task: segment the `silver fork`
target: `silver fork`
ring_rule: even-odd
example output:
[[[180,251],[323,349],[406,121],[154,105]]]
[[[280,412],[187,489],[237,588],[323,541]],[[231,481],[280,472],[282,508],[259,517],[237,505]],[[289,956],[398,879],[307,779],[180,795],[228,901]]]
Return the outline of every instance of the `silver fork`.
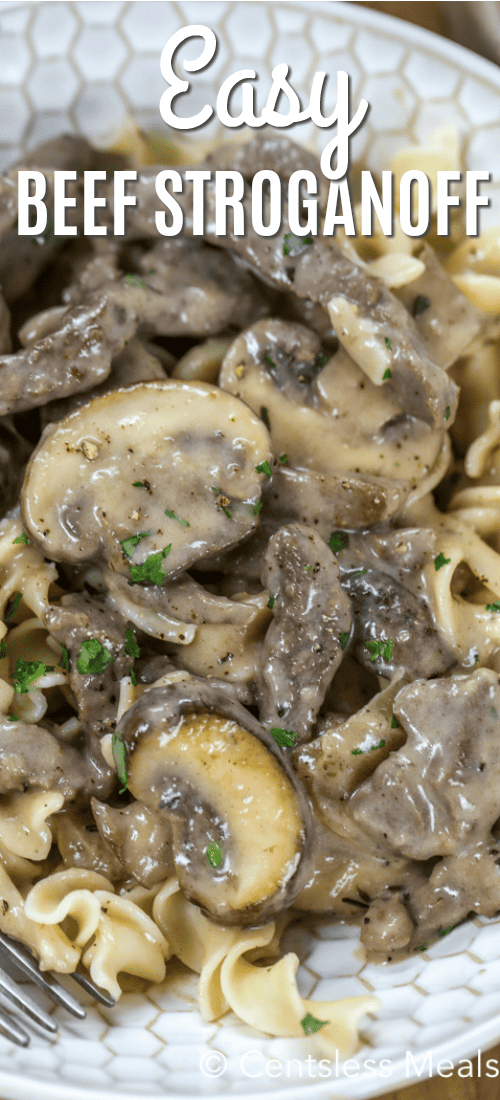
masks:
[[[38,964],[29,950],[23,945],[0,932],[0,993],[12,1001],[21,1014],[51,1034],[57,1033],[58,1027],[51,1018],[16,982],[9,974],[2,972],[6,966],[14,966],[24,977],[29,979],[46,993],[51,1000],[79,1019],[86,1018],[86,1012],[80,1004],[60,983],[51,973],[41,974]],[[25,1047],[29,1045],[30,1037],[8,1013],[0,1007],[0,1033],[18,1045]],[[69,976],[74,980],[99,1003],[108,1007],[114,1007],[114,1000],[97,988],[84,971],[77,970]]]

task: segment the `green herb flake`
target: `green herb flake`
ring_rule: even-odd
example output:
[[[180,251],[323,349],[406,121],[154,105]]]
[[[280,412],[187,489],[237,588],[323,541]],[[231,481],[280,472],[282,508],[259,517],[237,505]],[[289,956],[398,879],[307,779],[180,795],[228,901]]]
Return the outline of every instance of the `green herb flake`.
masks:
[[[31,545],[31,541],[25,532],[24,532],[13,540],[13,544],[18,544],[22,543],[26,545]]]
[[[254,505],[249,507],[247,510],[249,515],[257,515],[261,511],[263,504],[262,499]]]
[[[443,552],[440,552],[434,560],[435,570],[436,572],[440,570],[445,564],[449,564],[451,560],[450,558],[446,558]]]
[[[141,532],[136,535],[131,536],[120,542],[124,555],[128,558],[130,558],[140,541],[154,534],[151,530],[147,532]]]
[[[89,638],[82,642],[80,653],[76,662],[76,666],[79,673],[83,675],[101,675],[105,670],[114,660],[113,656],[97,638]]]
[[[322,1021],[314,1017],[312,1014],[308,1013],[300,1022],[306,1036],[317,1032],[329,1022],[327,1021]]]
[[[384,739],[381,739],[377,744],[373,745],[370,747],[370,751],[374,751],[379,749],[384,748],[386,743]]]
[[[145,290],[146,286],[144,278],[138,275],[133,273],[125,274],[125,280],[128,284]]]
[[[59,664],[59,667],[68,672],[70,671],[69,655],[67,647],[63,644],[61,647],[61,652]]]
[[[414,947],[413,950],[422,952],[427,950],[429,945],[430,944],[426,943],[425,944],[418,946]]]
[[[446,420],[448,421],[450,417],[450,406],[448,406],[447,405],[446,410],[444,415]]]
[[[498,718],[498,713],[495,707],[493,705],[490,709],[490,713],[493,718],[497,720]]]
[[[148,582],[156,584],[162,584],[168,571],[162,572],[161,563],[171,550],[171,542],[166,548],[150,555],[142,564],[136,565],[129,565],[131,579],[127,582],[130,586],[142,582]]]
[[[366,573],[367,571],[366,567],[364,568],[363,568],[359,571],[353,575],[353,579],[357,579],[358,578],[362,575]]]
[[[338,640],[342,650],[346,650],[345,649],[348,643],[350,637],[350,633],[341,632],[338,637]]]
[[[268,601],[267,606],[268,608],[273,609],[275,605],[277,599],[277,595],[271,595]]]
[[[13,598],[12,602],[7,604],[6,610],[6,614],[4,616],[3,622],[6,623],[13,617],[17,609],[22,598],[22,593],[18,592]]]
[[[131,628],[126,628],[125,633],[126,642],[125,643],[125,651],[131,658],[139,658],[141,653],[140,648],[136,640],[134,632]]]
[[[417,317],[423,312],[430,307],[431,303],[431,299],[426,296],[422,295],[417,295],[414,301],[412,311],[413,317]]]
[[[326,365],[328,361],[328,356],[324,353],[318,353],[314,362],[312,369],[314,373],[319,373]]]
[[[132,686],[137,687],[137,678],[134,670],[132,668],[130,671],[130,678]]]
[[[353,750],[351,750],[351,754],[353,755],[356,755],[363,754],[363,750],[357,748]]]
[[[268,412],[268,408],[264,406],[261,406],[260,411],[260,417],[268,430],[270,431],[270,422]]]
[[[19,720],[19,716],[13,715],[11,712],[8,717],[8,721],[12,722],[17,721]]]
[[[165,515],[172,519],[176,520],[178,522],[183,526],[188,528],[192,525],[187,520],[183,519],[178,516],[172,511],[165,509]]]
[[[277,743],[281,747],[293,747],[298,734],[293,731],[277,727],[273,727],[269,731]]]
[[[0,642],[0,659],[5,657],[7,654],[7,645],[4,638]]]
[[[388,349],[392,352],[392,344],[390,338],[386,337],[384,337],[385,343]]]
[[[486,610],[494,612],[500,612],[500,601],[495,601],[494,603],[486,605]]]
[[[394,715],[392,715],[391,722],[391,728],[394,729],[399,728],[399,725]]]
[[[286,453],[285,453],[280,456],[278,460],[279,464],[280,464],[287,467],[289,466],[289,461],[288,457]]]
[[[255,470],[259,473],[263,473],[270,477],[272,476],[272,470],[270,464],[265,459],[263,462],[255,466]]]
[[[305,570],[309,572],[313,571],[312,570],[312,568],[311,564],[307,564],[305,567]]]
[[[26,661],[17,659],[15,669],[15,678],[13,682],[13,686],[16,693],[23,694],[27,692],[32,684],[39,678],[50,671],[54,671],[54,666],[48,665],[41,661]]]
[[[212,842],[207,849],[206,853],[208,860],[212,867],[216,868],[220,865],[222,861],[223,855],[221,848],[217,842]]]
[[[276,364],[267,353],[264,353],[264,358],[266,362],[271,369],[276,369]]]
[[[348,547],[349,541],[349,535],[344,531],[339,530],[332,533],[329,540],[329,546],[332,551],[336,553]]]
[[[392,378],[392,374],[391,369],[387,368],[384,373],[383,376],[383,380],[388,380]]]
[[[113,758],[119,779],[122,785],[119,791],[120,795],[127,790],[127,774],[126,751],[122,736],[114,731],[112,732],[112,752]]]
[[[369,661],[374,662],[376,658],[381,656],[384,660],[388,661],[392,659],[392,654],[393,640],[383,639],[379,640],[368,641],[365,646],[372,655]]]
[[[144,481],[139,480],[135,481],[132,483],[133,487],[144,488],[148,490],[149,490],[151,486],[149,481],[145,479]]]
[[[308,236],[302,238],[291,232],[284,234],[283,255],[286,256],[293,252],[302,251],[305,247],[313,242],[312,237]]]

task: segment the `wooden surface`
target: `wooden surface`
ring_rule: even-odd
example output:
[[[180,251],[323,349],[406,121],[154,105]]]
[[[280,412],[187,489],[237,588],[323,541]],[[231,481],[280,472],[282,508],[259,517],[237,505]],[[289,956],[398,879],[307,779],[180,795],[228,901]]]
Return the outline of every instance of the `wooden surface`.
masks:
[[[478,1077],[477,1059],[473,1063],[472,1077],[458,1077],[456,1068],[452,1077],[448,1078],[437,1077],[398,1089],[381,1097],[380,1100],[500,1100],[500,1078]],[[441,10],[439,2],[392,2],[385,0],[382,2],[364,2],[363,6],[375,9],[422,26],[436,33],[446,35],[447,29],[446,19]],[[500,1069],[500,1044],[488,1051],[488,1058],[496,1059]],[[483,1056],[483,1073],[486,1059]]]

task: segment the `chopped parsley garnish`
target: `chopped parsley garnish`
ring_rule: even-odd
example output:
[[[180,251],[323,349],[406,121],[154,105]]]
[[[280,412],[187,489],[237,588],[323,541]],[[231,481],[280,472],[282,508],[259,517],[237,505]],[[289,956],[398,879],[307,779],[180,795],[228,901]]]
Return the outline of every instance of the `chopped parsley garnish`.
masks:
[[[19,716],[11,714],[9,714],[8,719],[11,722],[17,721],[19,720]]]
[[[353,755],[356,755],[363,754],[363,750],[357,748],[351,751],[352,756]]]
[[[7,654],[7,645],[4,638],[0,642],[0,658],[4,658]]]
[[[162,584],[167,573],[162,571],[161,563],[168,554],[172,546],[171,542],[166,548],[150,555],[142,564],[136,565],[129,565],[131,579],[127,582],[130,586],[144,581],[156,584]]]
[[[13,686],[16,693],[23,694],[27,692],[32,684],[40,677],[46,673],[54,670],[54,666],[48,665],[41,661],[26,661],[17,659],[15,669],[15,678],[13,682]]]
[[[268,412],[268,408],[264,406],[261,406],[260,413],[261,418],[268,430],[270,430],[270,422]]]
[[[350,637],[350,633],[341,632],[338,637],[338,640],[342,650],[346,650],[345,649],[348,643]]]
[[[387,368],[384,373],[383,376],[383,380],[387,380],[391,378],[392,378],[392,373],[390,369],[391,368]]]
[[[288,457],[286,453],[285,453],[280,456],[279,455],[278,463],[284,466],[289,466],[289,461]]]
[[[271,734],[280,747],[293,747],[295,741],[298,735],[294,731],[276,727],[270,729]]]
[[[391,728],[394,729],[399,728],[399,725],[394,715],[392,715],[391,722]]]
[[[421,295],[417,295],[414,301],[412,311],[413,317],[417,317],[428,308],[429,308],[431,304],[431,300],[427,296]]]
[[[223,855],[220,845],[216,842],[212,842],[207,849],[206,852],[207,857],[212,867],[216,868],[220,865],[222,861]]]
[[[385,747],[385,740],[382,739],[379,743],[371,746],[369,750],[363,750],[358,748],[350,751],[352,755],[356,755],[363,754],[368,751],[374,751],[381,748]]]
[[[277,595],[271,595],[268,601],[267,606],[268,608],[273,609],[275,605],[277,599]]]
[[[149,537],[155,532],[150,531],[146,532],[141,532],[136,535],[131,536],[120,542],[124,554],[127,558],[131,557],[134,550],[142,539]]]
[[[427,950],[429,945],[430,944],[426,943],[425,944],[418,946],[414,947],[413,950],[416,951],[422,951],[422,952]]]
[[[131,658],[139,658],[141,652],[133,631],[131,628],[126,628],[125,633],[126,642],[125,643],[125,651]]]
[[[6,613],[3,620],[6,624],[14,615],[17,609],[22,598],[22,593],[18,592],[13,598],[12,602],[7,604]]]
[[[260,511],[263,505],[262,499],[254,505],[249,507],[248,512],[252,515],[257,515]]]
[[[270,464],[265,460],[255,467],[256,472],[261,473],[265,473],[268,477],[272,477],[272,470]]]
[[[138,480],[132,483],[133,487],[147,488],[145,489],[149,490],[150,488],[150,483],[146,479],[142,481]]]
[[[292,251],[299,251],[306,247],[309,244],[313,243],[311,235],[301,238],[291,232],[284,234],[283,255],[285,256],[289,255]]]
[[[172,511],[166,509],[165,514],[170,518],[175,520],[185,527],[190,527],[190,523],[186,520],[179,517]]]
[[[138,275],[133,273],[125,274],[125,281],[129,284],[137,287],[141,289],[146,289],[146,286],[144,278]]]
[[[276,369],[276,364],[267,353],[264,353],[264,358],[271,369]]]
[[[17,544],[22,543],[27,545],[31,545],[31,541],[25,532],[24,532],[13,540],[13,544]]]
[[[384,337],[385,342],[387,347],[391,352],[392,350],[392,344],[390,338],[386,337]]]
[[[135,688],[137,685],[137,678],[134,670],[132,668],[130,671],[130,677],[131,683]]]
[[[314,362],[312,369],[314,373],[318,373],[324,368],[328,361],[328,356],[324,353],[318,353]]]
[[[445,414],[445,419],[448,421],[450,417],[450,406],[447,406],[446,409],[444,416]]]
[[[309,572],[312,571],[312,566],[309,564],[308,563],[305,567],[305,570]]]
[[[440,552],[434,560],[435,571],[439,571],[444,565],[450,563],[451,559],[450,558],[446,558],[443,552]]]
[[[119,791],[121,795],[127,788],[127,776],[126,753],[122,735],[116,733],[114,730],[112,736],[112,753],[118,776],[122,786]]]
[[[339,530],[332,533],[329,540],[329,545],[332,551],[337,552],[347,548],[349,541],[349,535],[344,531]]]
[[[486,605],[486,610],[496,612],[500,612],[500,601],[495,601],[494,603]]]
[[[442,937],[447,935],[458,925],[452,925],[445,929],[438,929],[438,936]]]
[[[69,656],[67,647],[63,644],[61,647],[61,652],[59,664],[59,667],[68,672],[70,671]]]
[[[211,486],[211,491],[215,494],[217,494],[220,498],[218,505],[228,518],[232,518],[232,514],[228,509],[226,505],[230,503],[229,497],[223,495],[221,491],[218,487]]]
[[[373,655],[369,658],[371,662],[375,661],[377,657],[382,656],[383,660],[388,661],[392,659],[392,648],[394,644],[392,640],[383,639],[381,640],[375,640],[365,643],[365,647]]]
[[[356,579],[367,572],[366,566],[359,571],[353,575],[353,579]]]
[[[316,1018],[309,1012],[301,1021],[301,1025],[306,1036],[317,1032],[329,1022],[327,1021],[322,1021]]]
[[[113,656],[97,638],[84,639],[81,646],[81,650],[76,662],[76,666],[79,673],[83,675],[87,674],[98,675],[102,673],[114,660]]]
[[[382,748],[385,747],[385,740],[381,738],[380,742],[370,747],[370,751],[374,751]]]
[[[494,719],[498,719],[498,712],[494,706],[493,705],[490,709],[490,713],[491,715]]]

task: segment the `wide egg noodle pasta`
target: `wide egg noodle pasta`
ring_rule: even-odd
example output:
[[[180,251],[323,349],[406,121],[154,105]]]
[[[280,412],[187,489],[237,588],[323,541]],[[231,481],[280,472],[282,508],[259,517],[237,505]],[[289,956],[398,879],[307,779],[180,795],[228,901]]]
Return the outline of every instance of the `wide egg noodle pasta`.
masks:
[[[29,545],[22,543],[15,544],[14,540],[23,534],[23,528],[19,518],[4,518],[0,523],[0,618],[4,619],[7,602],[20,591],[22,593],[21,610],[28,609],[41,620],[44,612],[49,605],[49,588],[57,579],[57,570],[54,563],[46,561],[41,553],[33,544]]]
[[[116,999],[121,995],[121,988],[118,982],[118,974],[124,972],[150,981],[159,982],[165,978],[165,961],[170,955],[169,944],[152,920],[133,901],[115,894],[111,883],[102,876],[80,868],[73,868],[52,874],[34,885],[26,898],[25,912],[29,919],[42,925],[60,925],[70,916],[76,924],[77,932],[68,941],[81,950],[83,963],[88,968],[93,981]]]
[[[35,617],[25,620],[10,630],[6,638],[11,679],[15,673],[17,660],[28,662],[41,661],[54,670],[37,677],[36,686],[14,696],[14,704],[11,709],[12,713],[22,721],[36,724],[43,718],[48,709],[49,699],[45,693],[56,687],[66,687],[69,683],[69,675],[57,663],[57,655],[47,643],[47,638],[51,637],[41,621]]]
[[[307,1015],[312,1015],[326,1024],[313,1036],[312,1044],[322,1055],[348,1057],[358,1048],[358,1022],[363,1015],[376,1009],[381,1004],[377,997],[367,995],[330,1002],[315,1002],[300,997],[296,982],[296,972],[300,961],[295,954],[289,953],[270,966],[258,967],[243,956],[258,947],[264,955],[276,953],[275,921],[257,929],[242,930],[217,927],[183,896],[175,879],[167,881],[153,902],[153,916],[168,938],[174,952],[187,966],[200,974],[198,995],[201,1013],[206,1020],[216,1019],[230,1007],[238,1017],[259,1030],[275,1036],[305,1036],[302,1022]]]

